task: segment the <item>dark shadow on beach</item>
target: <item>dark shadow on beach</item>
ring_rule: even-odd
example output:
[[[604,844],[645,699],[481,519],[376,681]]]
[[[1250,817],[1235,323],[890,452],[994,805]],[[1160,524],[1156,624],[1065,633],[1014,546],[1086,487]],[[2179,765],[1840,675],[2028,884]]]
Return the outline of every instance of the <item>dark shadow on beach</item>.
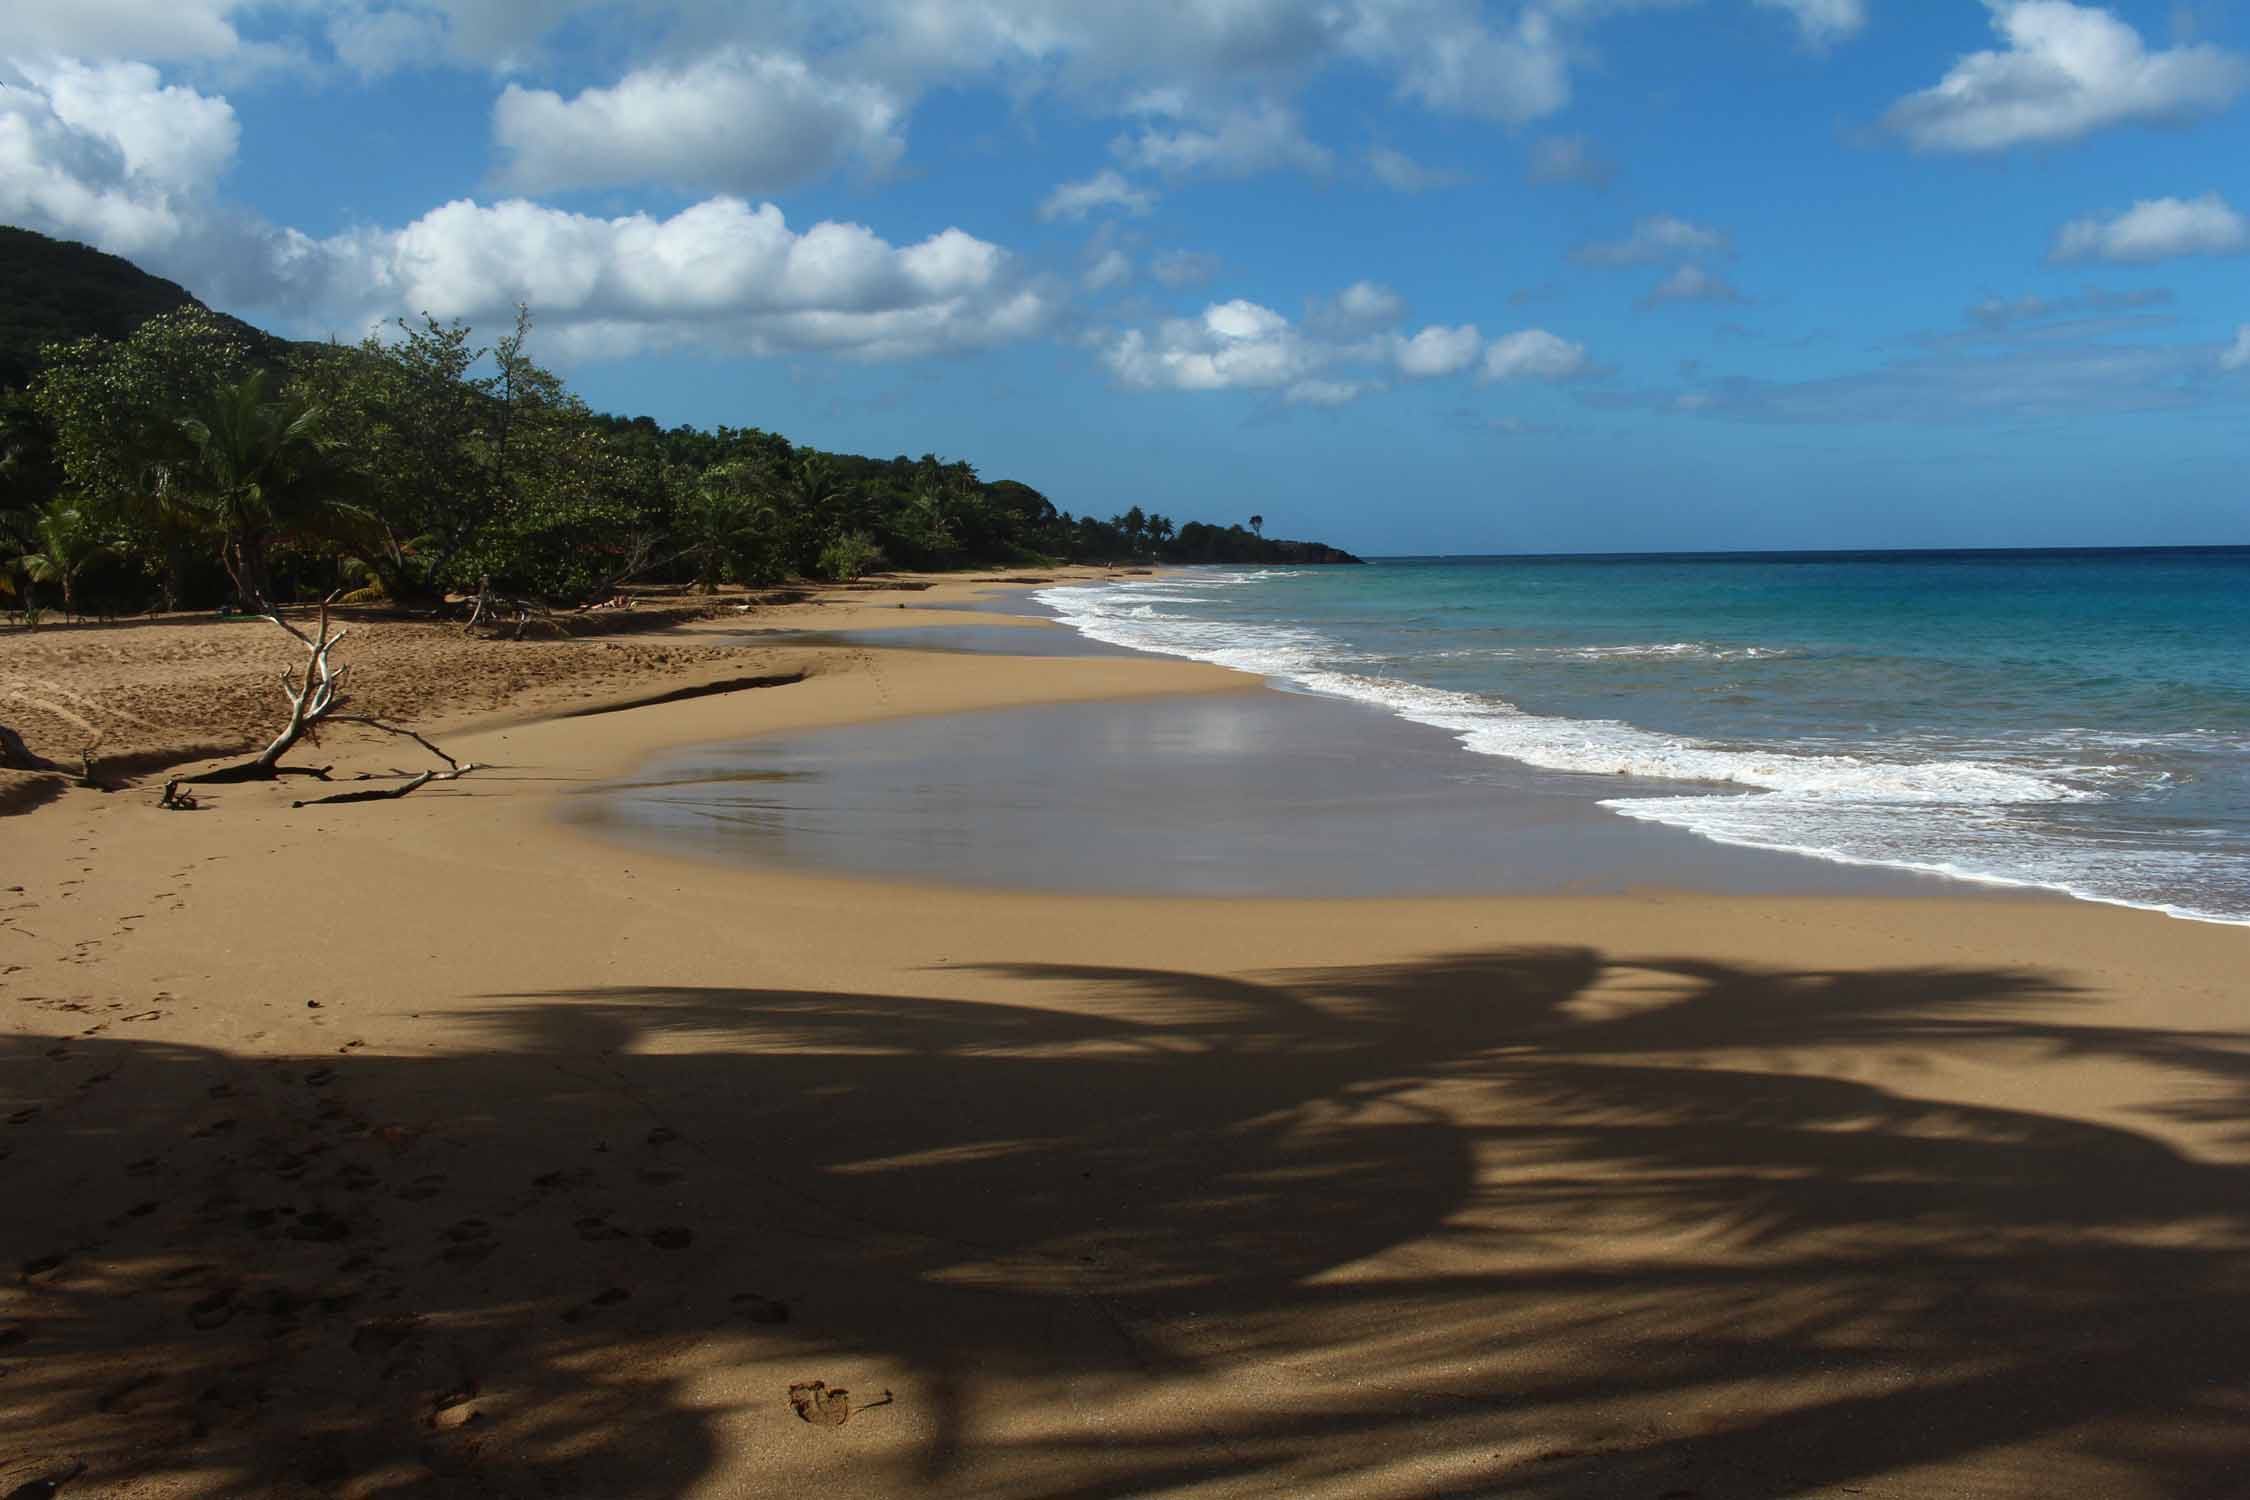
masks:
[[[1,1044],[0,1464],[50,1451],[84,1459],[88,1494],[170,1476],[186,1494],[679,1497],[727,1463],[784,1476],[888,1421],[915,1435],[832,1470],[846,1486],[999,1497],[1125,1497],[1169,1493],[1714,1497],[1961,1493],[1959,1465],[1996,1465],[1992,1494],[2086,1493],[2238,1496],[2250,1490],[2250,1172],[2190,1159],[2150,1135],[2050,1113],[1926,1102],[1792,1063],[1815,1052],[1934,1058],[1987,1045],[2160,1068],[2196,1120],[2244,1119],[2250,1086],[2245,1037],[2073,1025],[2058,981],[2020,970],[1787,972],[1563,949],[1470,953],[1417,964],[1233,978],[1158,970],[1001,966],[980,970],[997,998],[1028,982],[1074,1006],[756,989],[628,987],[489,999],[475,1050],[266,1059],[128,1040],[98,1005]],[[846,1428],[797,1421],[782,1379],[735,1391],[723,1373],[781,1359],[861,1403]]]

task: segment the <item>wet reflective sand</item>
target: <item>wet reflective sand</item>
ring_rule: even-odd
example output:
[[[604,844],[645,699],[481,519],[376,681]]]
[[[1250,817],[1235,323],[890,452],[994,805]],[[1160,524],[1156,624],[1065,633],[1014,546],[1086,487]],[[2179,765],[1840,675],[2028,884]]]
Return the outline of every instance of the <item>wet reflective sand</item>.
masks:
[[[672,752],[579,803],[578,816],[613,835],[707,858],[808,864],[841,873],[914,881],[961,881],[1004,888],[1243,896],[1363,896],[1457,892],[1610,891],[1651,886],[1747,893],[1914,894],[1975,889],[1936,879],[1731,848],[1614,816],[1593,798],[1631,793],[1631,784],[1542,772],[1462,751],[1447,734],[1334,700],[1268,691],[1210,697],[1074,704],[904,720]]]

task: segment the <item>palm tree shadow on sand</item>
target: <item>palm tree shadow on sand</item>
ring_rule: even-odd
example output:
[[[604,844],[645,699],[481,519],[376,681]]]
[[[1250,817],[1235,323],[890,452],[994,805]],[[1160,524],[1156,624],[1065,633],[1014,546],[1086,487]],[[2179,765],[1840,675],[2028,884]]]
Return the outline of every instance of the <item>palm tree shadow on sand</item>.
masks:
[[[190,1493],[674,1496],[729,1480],[1011,1497],[1254,1494],[1732,1497],[1959,1493],[2237,1496],[2250,1487],[2250,1178],[2113,1123],[1919,1100],[1838,1074],[1855,1059],[2112,1059],[2161,1079],[2183,1118],[2242,1119],[2250,1073],[2245,1037],[2075,1025],[2061,984],[2009,970],[1785,972],[1554,948],[1238,978],[1157,970],[1013,965],[970,970],[981,986],[1041,1003],[748,989],[632,987],[492,998],[473,1051],[271,1060],[81,1036],[15,1037],[0,1047],[13,1204],[4,1238],[17,1273],[0,1314],[0,1449],[78,1454],[89,1485],[176,1476]],[[798,1421],[783,1372],[850,1378],[861,1411],[838,1429]]]

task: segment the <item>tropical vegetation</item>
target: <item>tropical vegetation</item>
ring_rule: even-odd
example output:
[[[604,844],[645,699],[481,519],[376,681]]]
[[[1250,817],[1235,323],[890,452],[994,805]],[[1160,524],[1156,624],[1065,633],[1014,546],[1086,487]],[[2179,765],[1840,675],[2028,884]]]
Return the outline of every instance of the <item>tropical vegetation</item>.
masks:
[[[418,608],[489,590],[556,603],[595,601],[636,583],[771,585],[795,578],[849,580],[870,571],[1080,562],[1348,560],[1322,546],[1264,539],[1261,527],[1182,525],[1136,506],[1106,520],[1069,514],[1023,483],[983,480],[971,465],[930,455],[879,460],[815,451],[754,427],[705,429],[597,414],[530,355],[530,315],[486,349],[460,323],[402,322],[357,344],[283,344],[186,298],[120,334],[95,333],[42,345],[27,385],[0,391],[0,590],[16,611],[222,607],[256,611],[337,591]]]

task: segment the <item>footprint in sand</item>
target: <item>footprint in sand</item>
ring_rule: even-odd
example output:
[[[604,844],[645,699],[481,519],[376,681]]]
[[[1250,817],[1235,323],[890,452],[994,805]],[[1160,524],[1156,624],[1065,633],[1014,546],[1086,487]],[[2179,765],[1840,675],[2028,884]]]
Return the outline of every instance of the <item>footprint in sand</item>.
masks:
[[[582,1240],[592,1243],[625,1239],[630,1237],[629,1232],[608,1222],[606,1218],[599,1216],[589,1216],[576,1220],[574,1227]]]
[[[362,1324],[355,1329],[349,1342],[353,1351],[364,1356],[388,1355],[419,1335],[422,1320],[418,1315],[404,1314],[378,1318]]]
[[[395,1194],[398,1198],[412,1202],[425,1201],[436,1196],[445,1189],[448,1180],[443,1174],[429,1174],[417,1178],[397,1189]]]
[[[231,1320],[235,1312],[235,1292],[231,1289],[224,1289],[209,1294],[189,1306],[186,1317],[191,1326],[202,1331],[214,1330]]]
[[[684,1250],[694,1242],[693,1230],[680,1226],[665,1226],[652,1231],[648,1237],[650,1244],[660,1250],[673,1251]]]
[[[587,1303],[572,1307],[562,1314],[563,1321],[570,1323],[580,1322],[589,1317],[598,1309],[614,1306],[630,1300],[631,1292],[625,1288],[610,1287],[596,1294]]]
[[[448,1244],[440,1253],[440,1258],[448,1264],[464,1267],[478,1263],[489,1256],[498,1247],[491,1226],[481,1219],[469,1218],[451,1225],[443,1232]]]
[[[351,1230],[349,1223],[341,1217],[318,1209],[299,1214],[288,1231],[289,1238],[316,1243],[333,1243],[349,1237]]]
[[[30,1106],[17,1110],[6,1117],[7,1123],[12,1126],[18,1126],[26,1124],[39,1117],[42,1112],[39,1106]]]

